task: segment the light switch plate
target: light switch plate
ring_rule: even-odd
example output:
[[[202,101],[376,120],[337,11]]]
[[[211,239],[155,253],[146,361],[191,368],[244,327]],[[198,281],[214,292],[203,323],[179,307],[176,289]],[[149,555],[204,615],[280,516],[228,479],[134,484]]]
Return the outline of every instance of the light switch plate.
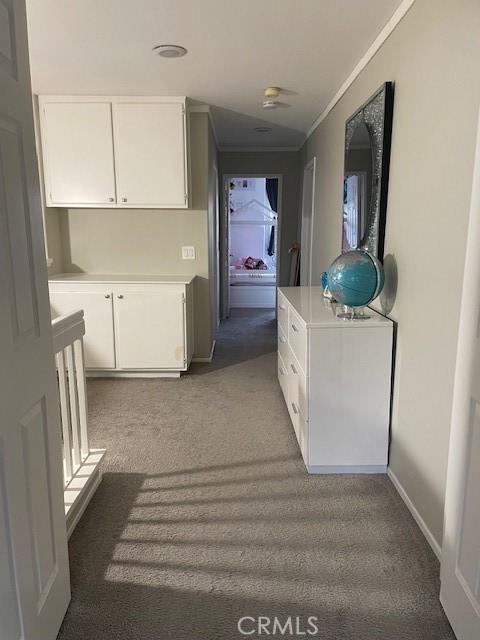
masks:
[[[195,259],[195,247],[191,246],[182,246],[182,259],[191,259]]]

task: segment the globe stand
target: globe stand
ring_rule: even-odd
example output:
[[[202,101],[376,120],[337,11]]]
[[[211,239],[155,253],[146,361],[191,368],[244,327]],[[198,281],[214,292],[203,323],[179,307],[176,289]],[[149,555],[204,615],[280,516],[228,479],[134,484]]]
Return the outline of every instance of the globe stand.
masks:
[[[348,320],[365,320],[370,318],[371,316],[365,313],[365,306],[358,307],[354,307],[347,305],[341,305],[342,310],[337,313],[337,317]]]

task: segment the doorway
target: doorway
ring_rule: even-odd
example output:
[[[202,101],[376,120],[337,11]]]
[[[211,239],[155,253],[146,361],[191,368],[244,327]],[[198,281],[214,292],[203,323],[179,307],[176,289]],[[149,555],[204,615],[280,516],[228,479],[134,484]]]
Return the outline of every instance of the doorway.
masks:
[[[224,228],[223,239],[223,317],[229,317],[231,309],[274,309],[276,305],[276,291],[279,270],[281,180],[281,175],[225,175],[223,184],[224,206],[223,224]]]

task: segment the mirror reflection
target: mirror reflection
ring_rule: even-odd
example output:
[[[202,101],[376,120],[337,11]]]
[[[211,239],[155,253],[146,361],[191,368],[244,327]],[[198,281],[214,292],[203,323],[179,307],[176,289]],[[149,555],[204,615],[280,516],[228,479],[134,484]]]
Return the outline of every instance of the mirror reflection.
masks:
[[[361,247],[365,240],[371,213],[373,177],[373,149],[371,136],[363,119],[357,124],[345,154],[343,205],[343,227],[342,248],[343,252]]]

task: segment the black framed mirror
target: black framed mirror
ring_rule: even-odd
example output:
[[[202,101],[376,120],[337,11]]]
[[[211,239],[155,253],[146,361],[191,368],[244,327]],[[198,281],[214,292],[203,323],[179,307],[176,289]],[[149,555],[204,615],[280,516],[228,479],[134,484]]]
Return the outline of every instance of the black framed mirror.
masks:
[[[386,81],[375,94],[346,121],[343,200],[342,252],[358,249],[365,249],[383,261],[385,230],[393,109],[393,84]]]

